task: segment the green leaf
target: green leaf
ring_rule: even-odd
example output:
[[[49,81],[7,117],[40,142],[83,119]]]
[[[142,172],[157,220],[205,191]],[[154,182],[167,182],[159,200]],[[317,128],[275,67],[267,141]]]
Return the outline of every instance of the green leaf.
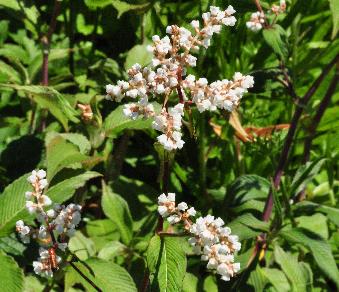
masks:
[[[206,277],[204,281],[203,288],[204,292],[217,292],[219,291],[218,288],[216,279],[214,275],[210,275]]]
[[[303,201],[296,204],[292,205],[293,210],[299,214],[301,213],[299,212],[306,212],[310,214],[314,214],[316,212],[321,212],[325,214],[326,214],[327,218],[330,220],[339,227],[339,209],[330,207],[328,206],[315,203],[308,201]]]
[[[7,253],[15,256],[19,256],[23,254],[26,248],[26,246],[18,240],[15,234],[11,234],[10,236],[6,237],[1,237],[0,240],[0,250],[1,250]]]
[[[305,270],[305,266],[301,263],[298,262],[297,257],[289,253],[284,252],[284,250],[280,246],[276,245],[274,247],[274,256],[276,261],[280,266],[293,287],[292,291],[300,291],[300,292],[309,290],[311,284],[307,275],[307,270]]]
[[[102,207],[105,215],[113,221],[119,230],[121,237],[123,243],[127,244],[131,241],[133,234],[133,222],[127,202],[123,198],[117,194],[113,193],[110,187],[106,185],[103,180],[102,185],[102,189],[103,193],[102,200]]]
[[[227,194],[226,200],[230,200],[233,202],[232,205],[238,205],[244,202],[253,200],[254,199],[262,199],[266,198],[270,188],[270,182],[266,179],[256,175],[244,175],[237,178],[231,185]]]
[[[150,272],[152,281],[151,284],[155,291],[182,291],[183,280],[185,275],[187,263],[185,253],[182,247],[181,238],[167,237],[161,238],[156,235],[152,237],[147,250],[147,260],[148,268]]]
[[[269,223],[267,222],[262,221],[258,219],[251,214],[250,213],[246,213],[246,214],[239,216],[233,221],[229,224],[230,228],[234,222],[240,223],[255,230],[264,231],[269,231]]]
[[[333,25],[332,34],[331,38],[334,39],[336,36],[338,32],[339,28],[339,0],[329,0],[331,12],[332,12]]]
[[[131,4],[123,1],[118,0],[114,0],[112,3],[115,8],[118,12],[118,16],[116,17],[120,18],[124,13],[131,11],[139,12],[140,13],[144,12],[150,7],[150,3],[135,4]]]
[[[42,67],[43,63],[43,61],[39,52],[37,55],[36,53],[33,59],[30,63],[28,67],[28,71],[30,76],[30,79],[33,80],[36,78]],[[53,64],[53,61],[59,61],[68,57],[69,55],[70,49],[59,48],[55,48],[50,50],[49,56],[48,60],[51,65]],[[75,48],[72,49],[76,52],[78,50]]]
[[[12,88],[16,90],[21,91],[27,94],[32,97],[34,101],[38,103],[42,108],[48,109],[55,118],[58,119],[67,132],[68,128],[67,122],[70,120],[74,122],[78,122],[79,120],[76,116],[78,114],[74,108],[70,104],[60,93],[51,87],[44,86],[30,85],[24,86],[13,84],[0,84],[1,87],[5,87]]]
[[[190,273],[186,273],[184,278],[183,283],[182,292],[185,292],[198,291],[198,279],[195,275]]]
[[[85,155],[80,153],[78,147],[68,142],[60,136],[57,136],[49,141],[46,147],[47,174],[48,181],[52,181],[52,178],[61,170],[66,167],[80,168],[82,165],[78,163],[84,162],[90,158]]]
[[[80,231],[76,231],[75,235],[70,239],[69,244],[69,248],[79,259],[84,261],[85,260],[95,255],[96,251],[94,243],[91,238],[85,237]]]
[[[45,194],[51,198],[53,202],[57,203],[61,203],[71,198],[77,189],[84,186],[87,181],[93,178],[97,177],[102,176],[100,173],[91,171],[86,171],[81,174],[68,178],[60,182],[48,189],[47,193]]]
[[[0,8],[4,7],[9,8],[15,10],[20,10],[20,7],[17,1],[15,0],[0,0]]]
[[[329,235],[327,222],[327,218],[323,214],[317,213],[311,216],[304,216],[296,217],[295,220],[297,223],[298,227],[304,228],[320,235],[323,239],[328,239]]]
[[[22,62],[26,64],[29,62],[29,57],[27,51],[26,51],[21,47],[17,45],[11,44],[4,44],[0,49],[0,56],[2,56],[8,59],[18,59]]]
[[[120,234],[117,228],[113,222],[109,219],[104,219],[100,220],[94,220],[87,222],[86,227],[86,232],[90,238],[94,241],[97,250],[101,250],[102,249],[108,244],[114,241],[118,241],[120,238]]]
[[[1,291],[4,292],[21,292],[23,289],[23,272],[18,266],[16,262],[12,257],[8,256],[2,252],[0,250],[0,275]]]
[[[278,292],[285,292],[291,291],[291,288],[287,279],[284,273],[281,271],[277,269],[273,268],[262,268],[261,270],[263,274],[268,280],[275,288]]]
[[[21,82],[21,77],[19,73],[11,66],[4,62],[0,60],[0,78],[2,81],[2,77],[3,75],[6,79],[6,82],[19,83]]]
[[[24,292],[30,292],[43,291],[45,287],[39,280],[37,277],[33,276],[28,276],[24,278]]]
[[[112,2],[115,0],[86,0],[84,1],[85,3],[90,9],[103,8],[109,5],[112,5]]]
[[[28,214],[25,208],[25,192],[30,190],[30,186],[27,181],[29,174],[25,174],[6,187],[4,191],[0,197],[0,237],[8,235],[14,231],[16,222],[17,221],[28,217]]]
[[[263,30],[263,37],[266,42],[273,50],[273,51],[283,59],[287,59],[286,58],[288,54],[287,45],[285,41],[286,36],[286,32],[285,31],[282,27],[277,24],[274,25],[274,26],[267,28]]]
[[[301,166],[297,171],[294,177],[290,187],[290,196],[293,196],[298,193],[303,189],[304,189],[306,185],[319,171],[322,166],[326,160],[327,159],[321,159],[312,162],[308,162],[304,165]]]
[[[151,129],[152,119],[144,119],[140,117],[135,120],[130,119],[123,114],[123,106],[119,106],[106,117],[104,124],[105,132],[108,137],[115,137],[119,134],[125,129],[132,129],[136,130],[147,129]],[[156,113],[160,109],[160,105],[156,103],[152,103],[154,106]]]
[[[4,20],[0,21],[0,46],[2,46],[4,42],[7,38],[8,34],[8,30],[9,22],[8,20]]]
[[[146,66],[147,65],[151,62],[152,58],[152,57],[151,53],[147,51],[147,44],[142,44],[144,45],[136,45],[133,47],[128,51],[124,67],[125,67],[126,70],[130,69],[133,64],[138,63],[142,66]]]
[[[91,145],[87,137],[81,134],[75,133],[64,133],[51,132],[47,133],[45,140],[48,145],[50,141],[57,136],[61,136],[61,137],[77,146],[82,154],[88,154],[91,148]]]
[[[132,278],[126,270],[118,265],[110,261],[110,262],[98,259],[89,259],[85,261],[85,265],[81,263],[74,263],[91,281],[103,291],[137,292],[137,289],[134,282]],[[65,278],[65,291],[67,291],[74,285],[78,283],[83,285],[86,291],[96,291],[92,286],[71,267],[70,266],[67,270]],[[89,267],[91,271],[87,268]]]
[[[105,260],[110,260],[114,259],[114,257],[124,254],[126,247],[125,245],[118,241],[111,241],[113,242],[109,242],[99,251],[98,256],[98,258]]]
[[[259,292],[264,291],[264,288],[267,282],[267,280],[264,276],[261,270],[260,266],[257,266],[255,270],[251,271],[250,276],[247,283],[254,287],[254,291]]]
[[[31,190],[31,186],[27,181],[29,174],[26,174],[16,180],[6,188],[0,197],[0,237],[7,236],[15,230],[15,222],[21,219],[24,220],[31,218],[25,207],[25,192]],[[94,177],[100,176],[100,174],[95,172],[87,172],[65,180],[50,188],[46,193],[50,197],[52,201],[61,203],[70,198],[79,187],[83,186],[86,181]]]
[[[318,235],[308,230],[301,228],[294,228],[280,231],[280,235],[290,243],[298,243],[303,245],[309,249],[311,253],[319,267],[330,279],[336,283],[337,287],[339,287],[339,273],[329,243]]]

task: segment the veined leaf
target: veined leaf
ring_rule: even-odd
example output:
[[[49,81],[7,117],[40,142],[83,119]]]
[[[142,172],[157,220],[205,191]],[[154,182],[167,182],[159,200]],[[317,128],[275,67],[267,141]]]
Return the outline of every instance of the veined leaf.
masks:
[[[183,280],[186,272],[186,257],[180,242],[181,238],[167,237],[161,238],[156,235],[151,240],[147,252],[147,262],[152,281],[151,284],[155,291],[172,291],[182,291]]]
[[[299,168],[296,173],[291,184],[290,191],[290,196],[293,196],[301,191],[306,185],[319,171],[322,166],[326,160],[327,159],[322,159],[311,162],[309,162]]]
[[[69,249],[81,260],[86,260],[90,257],[94,256],[96,252],[94,243],[91,238],[89,238],[83,235],[81,231],[76,231],[75,235],[70,239],[69,244]]]
[[[31,190],[31,186],[27,181],[29,174],[25,174],[8,186],[0,196],[0,237],[7,236],[15,230],[15,223],[19,220],[30,220],[31,217],[25,207],[25,192]],[[85,173],[69,178],[51,187],[46,193],[50,197],[52,201],[61,203],[70,198],[79,187],[83,186],[86,181],[101,174],[94,172],[85,172]]]
[[[152,55],[147,51],[147,46],[146,44],[144,45],[136,45],[133,47],[128,51],[124,67],[125,67],[126,70],[130,69],[133,64],[138,63],[142,66],[146,66],[150,63],[152,59]]]
[[[264,291],[265,286],[267,282],[267,280],[264,276],[259,265],[257,265],[256,269],[251,271],[250,276],[247,283],[254,287],[254,291],[259,292]]]
[[[62,181],[48,189],[49,190],[45,193],[56,203],[61,203],[67,200],[72,197],[76,190],[81,187],[89,180],[93,178],[101,176],[101,174],[97,172],[90,171],[86,171],[81,174],[66,179]]]
[[[127,117],[123,114],[123,106],[119,106],[112,112],[111,112],[105,120],[104,125],[105,130],[108,137],[114,137],[121,133],[124,129],[151,129],[152,119],[144,119],[140,117],[135,120],[132,120]],[[156,103],[153,103],[156,112],[159,108],[160,110],[160,105]]]
[[[339,1],[337,0],[329,0],[331,12],[332,12],[333,25],[332,34],[332,38],[333,40],[336,36],[338,32],[339,28]]]
[[[270,182],[266,179],[256,175],[244,175],[237,178],[231,185],[226,197],[226,200],[231,199],[234,205],[238,205],[241,203],[255,199],[262,199],[266,198],[269,191],[270,186]]]
[[[294,291],[299,292],[308,291],[312,283],[309,282],[309,278],[307,275],[308,270],[305,270],[305,266],[297,260],[297,256],[293,256],[292,254],[284,252],[284,251],[280,246],[276,245],[274,248],[274,255],[276,262],[280,265],[286,276],[289,280]]]
[[[123,198],[117,194],[113,193],[110,187],[103,182],[102,183],[102,189],[103,193],[102,200],[102,207],[104,212],[106,216],[112,220],[116,225],[120,232],[123,243],[127,244],[131,241],[133,233],[133,222],[127,202]]]
[[[308,201],[302,201],[292,206],[292,208],[298,212],[304,212],[313,214],[315,212],[320,212],[326,214],[328,219],[330,220],[339,227],[339,210],[336,208],[331,207],[324,205],[319,204]]]
[[[231,222],[237,222],[249,227],[252,229],[262,231],[269,231],[269,223],[258,219],[251,214],[250,213],[246,213],[246,214],[239,216],[234,220]]]
[[[309,249],[316,262],[321,270],[331,279],[335,282],[339,289],[339,273],[329,243],[318,235],[306,229],[300,228],[294,228],[292,229],[287,229],[280,231],[280,235],[290,243],[298,243],[303,245]]]
[[[268,45],[272,48],[274,52],[282,58],[284,59],[286,58],[288,53],[287,49],[287,45],[285,42],[285,38],[286,38],[284,29],[280,26],[276,24],[273,27],[267,28],[263,30],[263,35],[264,39]]]
[[[77,146],[82,154],[88,154],[91,148],[91,145],[88,139],[84,135],[76,133],[62,133],[50,132],[52,133],[47,133],[46,140],[46,144],[50,144],[49,143],[54,137],[59,136],[60,136],[66,140]]]
[[[134,282],[132,278],[127,271],[123,268],[116,264],[111,261],[106,261],[98,259],[89,259],[85,261],[85,265],[81,263],[74,263],[91,281],[103,291],[137,292],[137,289]],[[65,291],[69,291],[72,286],[78,283],[82,284],[85,287],[86,291],[96,291],[92,286],[71,267],[70,266],[67,270],[65,278]],[[86,267],[87,265],[91,270],[91,271]]]
[[[23,289],[23,272],[12,257],[8,256],[1,251],[0,252],[0,275],[1,291],[6,292],[21,292]]]
[[[23,219],[23,220],[28,217],[28,213],[25,208],[25,192],[30,190],[30,186],[27,180],[29,174],[25,174],[6,187],[4,191],[0,196],[0,237],[6,236],[13,232],[15,228],[16,221]]]
[[[28,85],[24,86],[15,84],[0,84],[1,87],[5,87],[12,88],[16,90],[24,92],[32,97],[41,107],[49,110],[60,122],[67,131],[69,126],[67,124],[68,120],[75,122],[79,121],[77,117],[76,118],[77,112],[69,103],[59,92],[54,89],[50,87],[33,85]]]
[[[113,6],[117,9],[118,13],[118,18],[119,18],[125,13],[129,11],[144,12],[149,8],[151,4],[150,2],[146,3],[138,4],[132,4],[119,0],[115,0],[113,1],[112,2]]]
[[[281,271],[277,269],[273,268],[263,268],[261,269],[263,274],[268,280],[275,288],[277,291],[281,292],[285,292],[291,291],[291,288],[287,279],[284,273]]]
[[[68,142],[60,136],[56,136],[56,137],[49,141],[46,147],[47,174],[48,181],[51,181],[54,176],[63,168],[72,166],[78,168],[81,166],[74,166],[74,164],[83,162],[89,159],[90,157],[80,153],[78,147]]]

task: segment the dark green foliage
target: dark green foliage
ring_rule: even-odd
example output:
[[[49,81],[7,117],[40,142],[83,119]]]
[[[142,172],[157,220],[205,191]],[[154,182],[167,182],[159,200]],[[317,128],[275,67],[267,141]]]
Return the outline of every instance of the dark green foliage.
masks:
[[[38,168],[46,169],[50,184],[47,193],[56,203],[73,202],[83,205],[82,222],[69,247],[81,260],[74,265],[104,291],[134,291],[143,288],[149,274],[149,291],[335,291],[339,289],[338,275],[339,253],[338,167],[339,155],[339,92],[335,91],[317,128],[311,145],[309,162],[304,159],[304,141],[309,135],[310,127],[337,69],[333,67],[317,87],[308,104],[301,104],[297,98],[304,96],[324,69],[338,53],[339,0],[287,0],[287,12],[277,18],[277,23],[257,33],[247,30],[246,25],[251,13],[257,10],[255,1],[159,0],[63,0],[50,42],[48,74],[48,86],[42,86],[43,60],[42,36],[48,33],[53,13],[54,0],[0,0],[0,291],[92,291],[93,287],[70,266],[62,266],[52,281],[35,276],[31,263],[39,256],[37,243],[23,245],[15,233],[15,222],[20,219],[36,224],[26,210],[24,193],[28,190],[27,173]],[[186,27],[212,4],[225,8],[230,4],[236,9],[237,25],[225,28],[213,38],[211,47],[196,54],[199,62],[187,73],[213,80],[231,78],[235,71],[254,76],[255,85],[243,98],[238,109],[239,121],[249,136],[246,143],[239,139],[239,129],[230,125],[228,113],[214,112],[200,114],[195,108],[183,118],[188,122],[183,128],[185,144],[183,149],[169,155],[155,142],[156,132],[151,129],[151,120],[129,120],[122,113],[123,105],[105,99],[105,85],[127,78],[126,70],[136,62],[145,65],[151,60],[146,48],[153,35],[165,36],[166,25],[176,24]],[[157,198],[162,192],[161,181],[165,162],[170,164],[168,191],[176,193],[177,202],[185,201],[204,214],[219,215],[241,240],[242,248],[236,258],[241,264],[241,273],[226,283],[208,272],[200,258],[192,254],[186,238],[162,237],[154,234],[157,224]],[[265,206],[293,114],[298,106],[303,109],[286,163],[280,186],[272,192],[272,214],[267,222],[262,221]],[[92,119],[85,119],[77,104],[91,105]],[[265,10],[278,1],[260,1]],[[160,111],[162,100],[153,99],[155,110]],[[169,101],[171,105],[177,103],[177,95],[171,95]],[[269,22],[275,17],[270,13]]]

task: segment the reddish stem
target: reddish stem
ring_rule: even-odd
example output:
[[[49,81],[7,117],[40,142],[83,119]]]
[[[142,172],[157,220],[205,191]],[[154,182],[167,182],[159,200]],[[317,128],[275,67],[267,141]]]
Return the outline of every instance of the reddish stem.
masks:
[[[311,98],[325,77],[330,71],[333,66],[338,62],[339,56],[338,54],[325,68],[319,77],[315,81],[303,97],[302,99],[298,98],[297,102],[297,106],[293,116],[287,136],[280,156],[277,168],[274,175],[273,186],[276,190],[280,184],[282,175],[285,168],[288,162],[288,158],[291,148],[299,120],[302,114],[304,108],[308,103]],[[265,207],[263,213],[263,220],[268,221],[271,215],[273,207],[273,198],[272,187],[266,201]]]
[[[331,98],[335,92],[339,79],[338,69],[336,72],[334,76],[324,97],[319,105],[318,109],[309,127],[308,131],[309,133],[307,137],[305,138],[304,145],[303,164],[305,164],[309,161],[312,144],[312,142],[316,134],[316,129],[318,126],[325,111],[330,103],[331,99]],[[300,193],[295,196],[295,200],[298,201],[302,201],[305,197],[305,189],[303,189]]]

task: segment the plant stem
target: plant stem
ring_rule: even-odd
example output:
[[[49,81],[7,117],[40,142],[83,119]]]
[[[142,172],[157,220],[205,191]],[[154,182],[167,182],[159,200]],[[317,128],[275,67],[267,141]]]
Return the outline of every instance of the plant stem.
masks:
[[[206,159],[205,155],[206,151],[206,124],[205,126],[206,114],[202,112],[201,116],[198,121],[199,132],[198,139],[198,152],[199,174],[199,185],[201,197],[205,199],[206,199],[208,203],[210,201],[208,195],[206,188]]]
[[[168,194],[169,184],[170,169],[169,152],[165,150],[164,156],[164,160],[163,163],[164,163],[163,167],[162,184],[162,192],[167,195]],[[148,269],[146,269],[143,280],[142,285],[139,291],[142,292],[146,292],[148,288],[150,280],[149,278],[150,274]],[[163,224],[164,220],[163,219],[159,214],[158,218],[158,222],[155,231],[156,234],[160,236],[163,232]]]
[[[254,0],[255,4],[257,7],[258,11],[264,15],[264,20],[265,22],[264,25],[265,23],[264,27],[267,27],[268,25],[265,13],[264,12],[260,3],[260,0]]]
[[[55,0],[54,4],[53,11],[47,34],[42,37],[41,39],[43,54],[42,75],[42,82],[41,82],[43,86],[48,86],[49,78],[48,66],[49,56],[49,52],[50,48],[51,38],[56,26],[56,20],[58,15],[59,15],[61,7],[61,1],[59,0]],[[47,115],[47,111],[46,109],[42,111],[42,118],[40,127],[40,131],[43,131],[46,125],[45,126]]]
[[[338,62],[339,56],[338,54],[324,69],[320,76],[316,79],[312,85],[302,98],[297,98],[297,106],[293,115],[289,130],[279,159],[278,165],[275,172],[273,182],[273,187],[277,189],[280,184],[281,179],[284,170],[287,165],[289,153],[291,149],[292,144],[299,120],[302,114],[304,108],[308,103],[311,98],[325,77],[330,71],[333,66]],[[263,213],[263,220],[268,221],[271,215],[273,207],[273,198],[272,189],[270,189],[265,205]]]
[[[303,164],[305,164],[309,161],[312,144],[312,142],[316,134],[316,130],[318,126],[325,111],[330,103],[331,99],[331,98],[335,92],[338,83],[339,77],[339,73],[338,69],[337,69],[324,97],[319,105],[318,109],[315,115],[310,124],[308,131],[309,133],[304,142],[304,148],[303,161],[302,159]],[[298,201],[302,201],[305,197],[305,189],[303,189],[298,195],[297,193],[295,200]]]
[[[71,260],[69,263],[75,271],[77,271],[81,276],[83,278],[97,291],[102,291],[98,286],[83,273]]]

